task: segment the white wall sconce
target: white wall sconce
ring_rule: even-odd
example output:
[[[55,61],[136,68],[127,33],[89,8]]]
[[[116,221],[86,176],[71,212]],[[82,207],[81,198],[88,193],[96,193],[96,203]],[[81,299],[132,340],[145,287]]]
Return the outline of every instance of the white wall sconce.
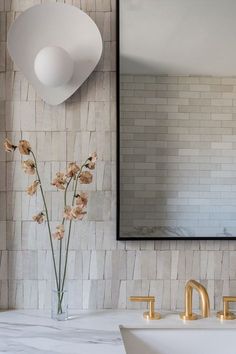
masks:
[[[37,5],[30,8],[17,17],[9,29],[7,43],[10,55],[17,66],[23,73],[29,82],[33,86],[40,97],[49,104],[54,105],[60,104],[72,95],[90,75],[98,63],[102,53],[102,40],[101,35],[96,25],[89,16],[79,9],[73,6],[61,3],[51,3],[49,4]]]

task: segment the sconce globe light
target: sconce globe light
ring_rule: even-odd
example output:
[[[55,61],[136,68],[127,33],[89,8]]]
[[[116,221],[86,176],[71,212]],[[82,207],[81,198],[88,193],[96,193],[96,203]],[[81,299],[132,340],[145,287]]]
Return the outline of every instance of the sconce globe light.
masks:
[[[43,85],[51,87],[57,87],[67,83],[71,79],[73,72],[73,68],[74,64],[70,56],[64,49],[59,47],[50,46],[42,49],[39,52],[36,56],[34,63],[34,68],[36,75]]]
[[[77,7],[62,3],[48,3],[33,6],[18,16],[11,26],[8,33],[7,44],[9,53],[18,68],[22,71],[29,83],[33,86],[40,97],[49,104],[53,105],[57,105],[61,103],[71,96],[83,83],[89,76],[95,68],[99,61],[102,53],[102,40],[101,35],[94,21],[86,14]]]

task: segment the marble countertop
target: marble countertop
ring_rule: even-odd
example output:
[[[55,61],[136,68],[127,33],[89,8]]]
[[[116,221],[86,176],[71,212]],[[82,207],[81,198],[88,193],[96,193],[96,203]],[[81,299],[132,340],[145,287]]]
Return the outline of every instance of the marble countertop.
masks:
[[[81,312],[64,322],[59,322],[52,320],[47,312],[39,311],[29,311],[11,310],[0,312],[0,353],[27,353],[32,354],[37,353],[90,354],[125,354],[125,351],[120,331],[120,327],[133,328],[232,328],[236,329],[236,321],[220,322],[213,313],[211,318],[185,322],[179,319],[178,314],[162,314],[162,319],[158,321],[147,321],[142,318],[142,311],[114,311],[110,310],[98,311],[85,311]]]

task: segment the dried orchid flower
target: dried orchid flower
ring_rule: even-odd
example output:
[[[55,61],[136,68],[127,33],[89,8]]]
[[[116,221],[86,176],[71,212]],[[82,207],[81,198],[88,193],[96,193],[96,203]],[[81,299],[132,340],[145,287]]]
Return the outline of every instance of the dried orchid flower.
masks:
[[[88,194],[83,192],[82,192],[76,195],[76,205],[81,206],[83,208],[87,206],[88,200]]]
[[[85,166],[91,170],[94,170],[95,168],[95,163],[97,159],[97,153],[95,152],[91,154],[88,159],[89,160],[87,164]]]
[[[19,142],[18,149],[19,147],[19,152],[23,155],[29,155],[31,150],[31,148],[30,143],[26,140],[20,140]]]
[[[75,177],[78,172],[80,171],[80,167],[74,162],[70,162],[72,163],[69,163],[66,175],[68,177]]]
[[[35,173],[36,168],[35,164],[33,160],[26,160],[22,162],[22,167],[25,173],[30,175],[34,175]]]
[[[80,183],[85,184],[90,184],[92,181],[93,175],[88,171],[83,172],[81,173],[79,178],[80,182]]]
[[[33,196],[37,191],[39,185],[43,204],[44,212],[42,211],[33,216],[32,219],[39,224],[42,224],[45,220],[47,224],[53,262],[55,280],[58,293],[63,292],[64,288],[64,282],[66,277],[71,231],[71,222],[77,220],[82,220],[87,213],[84,209],[87,205],[88,201],[88,197],[87,193],[81,192],[77,193],[78,181],[83,184],[88,184],[92,182],[93,176],[90,171],[83,171],[84,167],[90,170],[94,170],[97,157],[96,152],[92,153],[80,167],[76,162],[69,163],[66,173],[58,172],[51,183],[59,189],[64,190],[64,213],[62,223],[56,227],[55,233],[52,233],[50,224],[48,208],[40,176],[38,169],[36,156],[31,149],[30,143],[26,140],[20,140],[18,146],[14,145],[9,139],[5,139],[4,146],[6,152],[12,152],[18,147],[21,155],[29,155],[33,159],[28,159],[22,162],[22,167],[25,173],[29,175],[36,175],[35,180],[27,187],[26,191],[28,195]],[[62,254],[63,246],[62,248],[63,241],[62,240],[65,236],[65,230],[64,223],[68,220],[69,225],[67,239],[65,240],[66,248],[66,256],[63,270]],[[60,244],[58,263],[58,270],[56,266],[55,253],[52,238],[59,240]],[[67,194],[69,186],[71,182],[73,184],[72,205],[67,206]],[[61,311],[62,297],[58,295],[58,311]],[[72,182],[75,178],[75,183]]]
[[[95,162],[90,161],[85,165],[88,169],[93,170],[95,169]]]
[[[64,209],[64,218],[67,220],[72,220],[73,218],[72,214],[71,213],[72,209],[71,206],[66,206]]]
[[[4,142],[4,147],[6,152],[11,152],[16,151],[14,150],[18,147],[14,145],[13,145],[11,141],[10,140],[6,138]]]
[[[96,162],[98,157],[97,158],[97,153],[96,152],[92,152],[94,153],[90,154],[89,158],[92,162]]]
[[[28,187],[27,187],[26,191],[28,195],[32,196],[36,193],[38,185],[39,185],[39,181],[35,180],[37,181],[35,181]]]
[[[78,220],[82,220],[83,218],[87,213],[87,212],[82,210],[84,209],[79,206],[75,207],[74,207],[71,212],[71,214],[73,218]]]
[[[53,235],[54,239],[60,240],[63,239],[65,231],[64,225],[60,224],[62,225],[58,225],[56,228],[56,230],[54,234]]]
[[[59,189],[64,190],[65,188],[64,186],[66,182],[66,175],[64,173],[58,172],[57,171],[56,176],[53,180],[51,184],[54,186],[55,186]]]
[[[44,221],[45,216],[43,212],[41,212],[31,218],[33,219],[33,220],[39,224],[42,224]]]

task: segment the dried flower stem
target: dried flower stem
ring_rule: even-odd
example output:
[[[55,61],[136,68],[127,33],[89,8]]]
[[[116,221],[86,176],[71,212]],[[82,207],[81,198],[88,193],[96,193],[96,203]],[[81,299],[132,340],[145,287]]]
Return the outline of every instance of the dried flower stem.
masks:
[[[59,292],[59,285],[57,273],[56,269],[55,254],[52,239],[52,235],[50,226],[48,210],[45,198],[44,193],[42,186],[37,164],[36,158],[32,150],[30,150],[30,152],[32,155],[34,160],[36,172],[39,183],[39,185],[42,197],[45,210],[46,217],[48,230],[50,242],[51,249],[53,261],[54,270],[56,283],[57,289]]]
[[[72,220],[70,220],[69,224],[68,237],[66,247],[66,252],[64,270],[62,284],[61,290],[62,292],[61,303],[63,299],[63,291],[65,283],[66,273],[67,269],[68,255],[70,240],[71,232]],[[87,163],[88,162],[88,158],[81,167],[80,172],[77,174],[75,183],[73,196],[72,201],[72,206],[74,206],[77,193],[77,187],[79,178],[83,169]]]
[[[59,242],[60,243],[59,248],[59,265],[58,269],[59,275],[59,292],[61,289],[61,276],[62,260],[62,239],[60,239]],[[64,193],[64,207],[66,207],[67,203],[67,191],[72,179],[72,177],[71,176],[68,182],[67,181],[66,187]],[[63,226],[65,222],[65,217],[63,217],[62,224]]]
[[[39,173],[36,157],[31,148],[30,143],[26,140],[20,140],[18,146],[13,145],[10,140],[5,139],[4,146],[6,152],[13,152],[17,147],[21,155],[32,155],[33,160],[27,160],[23,161],[22,166],[25,172],[30,175],[34,175],[36,172],[36,178],[32,184],[27,188],[26,192],[30,195],[34,195],[39,185],[44,207],[44,213],[42,211],[33,217],[33,220],[39,223],[43,222],[45,215],[48,230],[54,269],[58,301],[58,306],[57,313],[62,315],[62,303],[64,294],[63,294],[67,269],[69,248],[71,235],[72,224],[72,220],[82,220],[87,211],[82,210],[87,206],[87,194],[83,193],[77,194],[78,181],[82,184],[91,184],[93,176],[90,171],[83,171],[83,169],[94,170],[97,157],[96,153],[91,154],[80,168],[76,162],[70,162],[66,172],[67,173],[57,172],[56,175],[51,184],[64,191],[64,210],[62,223],[56,227],[56,232],[52,235],[47,204]],[[64,223],[69,220],[68,236],[66,242],[64,269],[63,270],[62,253],[63,246],[62,241],[64,237],[65,231]],[[55,257],[55,253],[52,238],[55,237],[59,242],[59,246],[58,269],[57,269]],[[72,201],[72,205],[67,205],[67,194],[70,183],[73,182],[72,188],[73,192]]]

